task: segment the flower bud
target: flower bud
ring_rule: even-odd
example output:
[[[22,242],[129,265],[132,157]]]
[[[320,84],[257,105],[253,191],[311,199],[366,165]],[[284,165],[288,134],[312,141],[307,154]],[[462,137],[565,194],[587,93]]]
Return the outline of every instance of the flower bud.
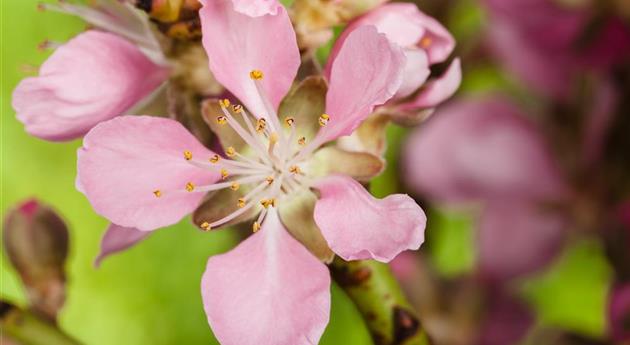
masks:
[[[19,274],[25,286],[28,297],[34,311],[50,320],[54,320],[65,299],[65,276],[64,265],[68,252],[68,232],[65,223],[53,210],[32,198],[8,213],[4,223],[4,245],[8,258]]]

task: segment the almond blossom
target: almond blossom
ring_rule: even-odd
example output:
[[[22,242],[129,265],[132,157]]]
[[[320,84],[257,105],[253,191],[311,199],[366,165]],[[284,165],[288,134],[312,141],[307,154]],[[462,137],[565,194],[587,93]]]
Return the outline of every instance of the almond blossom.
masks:
[[[205,312],[216,337],[223,344],[316,344],[328,323],[330,303],[330,279],[326,264],[336,254],[345,260],[372,259],[387,262],[404,250],[419,248],[423,241],[426,218],[421,208],[408,195],[392,195],[382,199],[373,198],[358,181],[367,181],[382,170],[383,160],[371,154],[346,151],[328,143],[352,133],[370,114],[375,107],[388,101],[400,89],[406,59],[402,50],[371,26],[361,27],[349,34],[330,69],[329,82],[317,77],[306,78],[290,91],[300,63],[295,33],[284,7],[275,1],[218,0],[204,2],[200,13],[204,45],[212,73],[243,105],[233,99],[207,100],[204,104],[204,116],[223,146],[221,153],[205,147],[177,121],[147,116],[122,116],[100,123],[87,134],[78,155],[77,187],[85,194],[95,210],[115,224],[115,231],[149,232],[178,222],[192,212],[195,224],[206,231],[245,221],[249,222],[254,233],[231,251],[209,258],[201,286]],[[116,240],[111,238],[103,243],[116,250]],[[135,234],[120,242],[123,247],[134,241]]]
[[[436,106],[451,97],[457,90],[461,82],[461,64],[459,58],[455,58],[450,65],[442,75],[431,78],[431,66],[447,62],[455,47],[455,40],[445,27],[436,20],[420,11],[416,5],[408,3],[389,3],[374,9],[350,23],[336,42],[328,62],[327,71],[327,76],[337,54],[347,36],[354,30],[362,26],[369,25],[375,26],[379,32],[384,34],[394,44],[402,48],[406,57],[403,81],[392,99],[379,109],[379,113],[385,113],[398,122],[405,123],[416,123],[428,117]]]
[[[39,138],[54,141],[71,140],[80,137],[100,122],[122,114],[145,100],[166,81],[169,71],[159,45],[149,27],[148,19],[127,3],[116,1],[100,0],[92,7],[62,2],[55,4],[40,4],[41,8],[77,15],[101,30],[89,30],[78,35],[66,43],[59,46],[41,67],[38,76],[23,79],[13,92],[12,105],[28,133]]]

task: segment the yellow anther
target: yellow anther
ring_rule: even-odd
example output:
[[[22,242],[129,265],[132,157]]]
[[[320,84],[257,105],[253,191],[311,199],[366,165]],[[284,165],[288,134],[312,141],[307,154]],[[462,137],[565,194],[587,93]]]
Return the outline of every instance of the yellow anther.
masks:
[[[199,225],[202,230],[206,231],[210,231],[211,229],[211,227],[209,223],[208,222],[204,222]]]
[[[268,176],[266,179],[266,182],[269,184],[267,185],[271,185],[274,181],[274,177],[272,176]]]
[[[187,160],[191,160],[193,157],[192,152],[187,150],[185,151],[184,152],[184,158]]]
[[[432,37],[426,36],[425,37],[421,39],[420,44],[421,47],[426,49],[427,48],[433,43]]]
[[[258,232],[261,228],[261,226],[257,221],[253,223],[252,228],[252,229],[254,233]]]
[[[246,200],[243,198],[239,198],[237,202],[237,206],[240,208],[241,208],[245,207],[246,203]]]
[[[270,143],[274,143],[273,144],[277,143],[279,138],[277,133],[274,132],[273,134],[272,132],[269,138]]]
[[[225,125],[227,122],[227,118],[224,116],[218,116],[216,120],[218,124],[223,125]]]
[[[265,119],[263,118],[261,118],[257,120],[256,131],[258,132],[262,132],[266,127],[267,123]]]
[[[226,149],[226,154],[228,157],[232,157],[236,155],[236,151],[234,147],[231,146]]]
[[[153,194],[156,195],[154,196],[158,198],[162,196],[162,192],[160,190],[156,190],[154,192],[153,190]]]
[[[295,121],[296,120],[292,117],[287,117],[285,120],[285,122],[288,127],[292,127],[294,125]]]
[[[301,170],[298,165],[294,165],[289,168],[289,172],[291,172],[293,174],[301,174]]]
[[[327,114],[323,114],[319,117],[318,121],[320,125],[322,127],[327,125],[330,120],[330,116]]]
[[[216,154],[212,156],[209,160],[211,163],[215,164],[220,161],[220,156]]]
[[[195,186],[192,182],[188,182],[185,187],[185,189],[189,192],[190,192],[194,191],[195,187]]]
[[[241,185],[237,182],[233,182],[230,187],[233,191],[235,191],[239,190],[240,186]]]
[[[230,101],[227,99],[221,99],[219,102],[220,106],[223,108],[228,108],[230,105]]]
[[[232,106],[232,110],[236,113],[241,113],[243,110],[243,106],[241,105],[236,104]]]
[[[270,206],[273,207],[275,207],[275,199],[271,198],[273,199],[262,199],[260,202],[262,206],[266,209]]]
[[[229,172],[225,169],[221,169],[220,172],[222,179],[224,180],[229,176]]]
[[[306,143],[306,138],[304,137],[302,137],[298,139],[298,143],[300,146],[304,146]]]
[[[262,80],[264,76],[262,71],[258,70],[252,70],[250,73],[250,78],[254,80]]]

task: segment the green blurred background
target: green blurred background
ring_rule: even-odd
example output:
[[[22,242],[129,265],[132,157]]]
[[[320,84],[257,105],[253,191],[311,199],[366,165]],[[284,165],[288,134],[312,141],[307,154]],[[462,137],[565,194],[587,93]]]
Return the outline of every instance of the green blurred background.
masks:
[[[85,344],[204,344],[215,343],[203,312],[199,283],[208,256],[231,249],[237,241],[237,235],[229,231],[201,233],[186,220],[177,225],[157,232],[137,247],[107,259],[98,270],[91,265],[98,251],[99,240],[108,222],[93,212],[88,202],[74,187],[76,150],[81,142],[53,144],[26,135],[11,107],[11,93],[16,84],[49,55],[38,50],[37,45],[45,39],[65,41],[86,26],[80,20],[60,14],[36,11],[37,0],[2,0],[1,45],[2,49],[1,104],[2,165],[1,208],[3,216],[12,205],[30,197],[36,197],[54,206],[69,224],[71,233],[71,253],[68,266],[69,277],[68,298],[60,319],[61,327]],[[595,241],[580,238],[546,271],[521,284],[522,293],[538,313],[540,326],[552,325],[596,337],[604,333],[604,305],[612,271],[603,258],[602,249]],[[441,210],[430,210],[429,215],[428,243],[423,247],[442,276],[453,277],[468,273],[473,269],[475,257],[470,215]],[[333,286],[331,321],[320,344],[370,344],[371,340],[360,316],[343,292],[337,286]],[[471,39],[483,23],[483,16],[473,1],[461,1],[448,24],[460,41]],[[380,196],[400,190],[397,178],[397,153],[405,134],[404,129],[390,128],[389,168],[372,184],[373,194]],[[466,67],[462,93],[486,91],[505,86],[503,78],[491,65],[483,63]],[[19,280],[3,255],[0,270],[1,297],[18,304],[26,301]]]

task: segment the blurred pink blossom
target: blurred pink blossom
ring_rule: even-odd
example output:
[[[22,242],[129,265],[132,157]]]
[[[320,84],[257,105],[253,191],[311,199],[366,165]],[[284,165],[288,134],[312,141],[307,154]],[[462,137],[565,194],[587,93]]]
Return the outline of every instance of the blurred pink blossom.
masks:
[[[485,4],[489,11],[490,20],[487,41],[501,62],[513,73],[530,86],[552,97],[562,99],[566,98],[577,75],[585,70],[609,71],[616,64],[626,61],[630,56],[630,28],[618,18],[610,17],[596,25],[591,25],[595,19],[595,10],[589,5],[567,8],[551,0],[486,0]]]
[[[609,296],[608,307],[608,317],[609,333],[613,340],[618,342],[622,342],[630,340],[630,285],[626,284],[624,285],[618,285],[612,288],[612,290]]]
[[[404,169],[406,182],[412,190],[444,203],[458,205],[471,204],[482,204],[482,209],[477,239],[479,251],[479,267],[483,277],[505,279],[533,271],[550,260],[562,242],[565,225],[563,216],[550,209],[545,209],[543,205],[561,202],[567,196],[568,188],[550,150],[535,125],[527,121],[519,109],[508,101],[499,97],[463,100],[443,107],[425,125],[411,134],[404,150]]]

